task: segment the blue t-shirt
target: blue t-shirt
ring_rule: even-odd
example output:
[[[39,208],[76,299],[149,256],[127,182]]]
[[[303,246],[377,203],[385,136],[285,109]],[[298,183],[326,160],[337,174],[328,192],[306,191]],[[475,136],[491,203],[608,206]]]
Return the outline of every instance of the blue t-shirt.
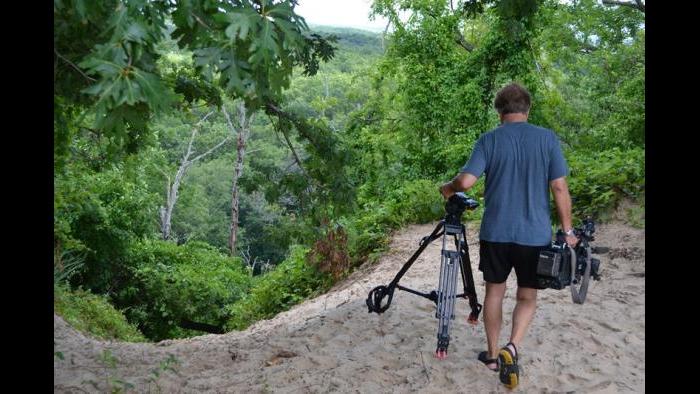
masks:
[[[503,124],[493,130],[482,135],[474,146],[470,159],[461,170],[478,177],[486,173],[485,194],[485,208],[480,231],[480,239],[492,242],[506,242],[529,246],[541,246],[549,244],[552,238],[549,200],[549,181],[568,175],[568,167],[562,152],[559,140],[553,131],[532,125],[526,122],[513,122]]]

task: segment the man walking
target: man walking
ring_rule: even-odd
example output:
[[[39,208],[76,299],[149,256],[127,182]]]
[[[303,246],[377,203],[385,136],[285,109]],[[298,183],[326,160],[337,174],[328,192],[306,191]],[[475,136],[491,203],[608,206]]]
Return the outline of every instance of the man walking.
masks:
[[[448,199],[452,194],[470,189],[482,174],[486,174],[485,195],[485,208],[480,231],[480,269],[486,283],[486,293],[484,301],[484,320],[487,337],[488,350],[481,353],[478,358],[491,370],[498,371],[501,382],[511,389],[517,386],[519,378],[518,349],[535,314],[537,293],[536,270],[539,252],[550,244],[552,239],[549,202],[549,190],[553,194],[559,218],[570,246],[576,245],[571,220],[571,201],[566,180],[568,169],[558,138],[553,131],[527,123],[531,102],[530,93],[523,87],[513,82],[500,90],[495,97],[494,106],[498,113],[501,123],[498,127],[482,135],[474,146],[470,159],[453,180],[441,186],[440,193]],[[506,288],[506,280],[514,267],[517,279],[516,305],[513,311],[512,327],[509,342],[498,350],[498,343],[502,320],[502,304]]]

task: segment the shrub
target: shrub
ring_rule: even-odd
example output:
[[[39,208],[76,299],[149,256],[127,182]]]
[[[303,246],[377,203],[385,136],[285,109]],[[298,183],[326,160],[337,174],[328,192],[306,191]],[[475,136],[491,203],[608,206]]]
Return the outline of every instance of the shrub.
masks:
[[[313,266],[323,273],[329,273],[335,281],[339,280],[343,275],[347,273],[350,267],[350,259],[348,253],[347,235],[342,226],[336,226],[335,228],[331,228],[326,231],[326,235],[315,242],[306,256],[306,260]]]
[[[129,244],[140,237],[151,235],[156,228],[154,218],[156,217],[155,208],[159,197],[149,191],[142,170],[121,164],[100,172],[93,172],[84,168],[68,166],[65,174],[55,177],[54,222],[54,245],[58,253],[71,252],[84,256],[84,263],[71,279],[73,286],[79,284],[96,293],[106,293],[109,288],[124,281],[127,270],[121,263]]]
[[[155,340],[185,336],[190,332],[178,328],[189,322],[201,323],[221,329],[227,318],[225,306],[240,299],[251,288],[251,279],[243,267],[241,260],[224,255],[208,244],[201,242],[191,242],[181,245],[159,240],[144,240],[131,245],[128,255],[129,262],[127,265],[132,267],[132,282],[114,295],[121,305],[128,305],[127,315],[131,321],[137,323],[146,336]]]
[[[307,248],[296,245],[290,249],[290,255],[273,270],[259,278],[257,282],[248,295],[239,301],[230,305],[228,311],[230,317],[226,325],[227,330],[242,330],[259,320],[271,318],[278,313],[287,310],[292,306],[311,296],[319,293],[329,288],[331,284],[330,275],[321,273],[317,269],[306,262]]]
[[[573,204],[572,208],[574,217],[581,219],[586,216],[598,216],[614,208],[622,198],[638,199],[643,195],[645,184],[645,150],[640,148],[625,150],[614,148],[609,150],[594,152],[571,152],[566,155],[570,170],[568,181]]]
[[[81,289],[71,290],[66,284],[57,284],[54,288],[54,311],[73,327],[79,331],[88,333],[100,339],[136,342],[146,342],[145,338],[135,325],[130,324],[122,313],[110,304],[106,296],[100,296]]]

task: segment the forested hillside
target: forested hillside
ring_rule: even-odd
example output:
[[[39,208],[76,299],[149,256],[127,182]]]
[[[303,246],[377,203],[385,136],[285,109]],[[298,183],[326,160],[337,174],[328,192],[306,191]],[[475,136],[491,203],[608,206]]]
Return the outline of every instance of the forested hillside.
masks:
[[[387,34],[335,27],[307,26],[289,0],[163,2],[58,0],[54,2],[54,238],[55,308],[68,322],[99,337],[138,341],[152,341],[243,329],[322,292],[360,266],[374,261],[386,248],[390,232],[406,225],[436,220],[444,214],[438,186],[453,177],[468,158],[475,140],[499,123],[492,102],[496,91],[511,80],[523,83],[534,96],[530,122],[554,130],[561,139],[572,172],[569,179],[576,221],[589,215],[604,221],[622,200],[633,201],[628,220],[643,228],[645,173],[645,35],[644,6],[603,4],[592,0],[565,2],[546,0],[510,1],[374,0],[373,11],[391,20]],[[481,209],[468,214],[468,220],[480,220]],[[471,193],[482,198],[483,181]]]

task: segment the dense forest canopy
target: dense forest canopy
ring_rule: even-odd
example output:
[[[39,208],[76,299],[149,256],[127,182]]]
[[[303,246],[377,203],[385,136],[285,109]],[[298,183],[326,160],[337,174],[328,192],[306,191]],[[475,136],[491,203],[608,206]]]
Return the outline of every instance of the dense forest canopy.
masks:
[[[372,12],[390,20],[386,33],[375,33],[338,27],[310,26],[295,11],[296,1],[246,0],[230,1],[54,0],[54,234],[56,296],[61,309],[82,323],[81,300],[111,304],[121,312],[93,316],[85,327],[130,326],[101,336],[162,339],[244,328],[325,289],[358,266],[376,258],[391,231],[406,224],[436,220],[444,214],[437,185],[455,175],[480,135],[498,125],[492,98],[502,85],[513,80],[525,84],[534,96],[530,122],[555,130],[561,139],[571,168],[570,184],[576,218],[591,215],[602,218],[624,198],[644,204],[645,66],[644,3],[622,2],[529,0],[523,1],[375,0]],[[471,192],[482,198],[483,181]],[[467,219],[479,220],[481,211],[475,211]]]

